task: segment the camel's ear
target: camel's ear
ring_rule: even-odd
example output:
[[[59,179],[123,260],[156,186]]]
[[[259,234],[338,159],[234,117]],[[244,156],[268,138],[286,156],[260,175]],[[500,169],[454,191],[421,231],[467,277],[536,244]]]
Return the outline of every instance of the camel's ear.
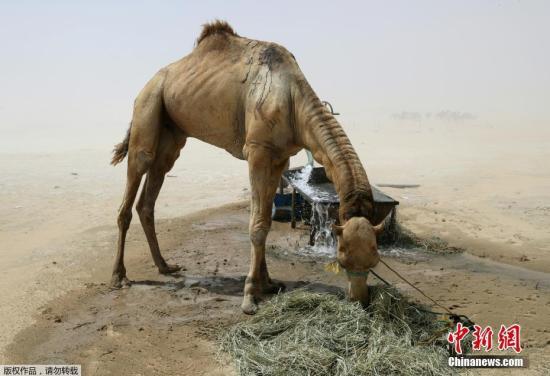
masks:
[[[340,225],[333,224],[332,227],[333,232],[337,235],[340,236],[341,236],[343,232],[344,226],[340,226]]]
[[[373,226],[374,231],[376,235],[380,235],[384,230],[384,227],[385,221],[382,221],[381,223],[376,226]]]

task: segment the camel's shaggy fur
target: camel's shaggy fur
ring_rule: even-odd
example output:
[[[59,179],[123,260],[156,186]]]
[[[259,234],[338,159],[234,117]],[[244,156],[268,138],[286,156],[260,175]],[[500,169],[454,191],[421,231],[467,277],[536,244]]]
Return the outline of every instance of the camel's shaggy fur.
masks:
[[[222,34],[224,33],[229,35],[238,36],[238,35],[233,29],[226,21],[220,20],[216,20],[213,22],[204,24],[201,32],[199,36],[196,41],[196,45],[200,44],[200,42],[206,38],[211,35],[218,34]]]

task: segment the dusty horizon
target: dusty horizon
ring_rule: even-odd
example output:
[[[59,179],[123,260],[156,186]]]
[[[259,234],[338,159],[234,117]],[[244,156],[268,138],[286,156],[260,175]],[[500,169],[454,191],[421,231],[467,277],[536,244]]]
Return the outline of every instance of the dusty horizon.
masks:
[[[361,142],[369,132],[387,131],[388,135],[412,128],[426,129],[476,127],[498,130],[516,129],[541,138],[550,123],[550,108],[545,104],[550,96],[550,52],[543,47],[550,44],[550,24],[545,21],[550,5],[543,1],[445,4],[429,1],[417,3],[397,2],[383,6],[374,2],[348,2],[335,6],[313,6],[307,3],[282,3],[277,7],[266,4],[211,2],[193,5],[193,10],[181,2],[164,2],[162,8],[153,2],[134,2],[79,4],[63,1],[52,4],[31,1],[23,3],[3,3],[0,7],[0,32],[10,37],[4,38],[0,74],[3,89],[0,93],[0,152],[59,151],[109,147],[122,137],[130,120],[133,100],[157,70],[189,53],[203,23],[218,18],[226,19],[239,34],[256,39],[275,41],[287,47],[296,57],[306,76],[320,97],[331,102],[342,115],[338,118],[348,133],[359,135]]]

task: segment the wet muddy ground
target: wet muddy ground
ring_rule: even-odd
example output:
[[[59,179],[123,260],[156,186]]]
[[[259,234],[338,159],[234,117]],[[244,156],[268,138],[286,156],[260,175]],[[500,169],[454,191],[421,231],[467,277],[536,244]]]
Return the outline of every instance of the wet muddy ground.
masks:
[[[243,284],[249,261],[248,216],[247,204],[239,203],[197,213],[186,217],[161,221],[157,229],[166,260],[182,265],[184,269],[175,276],[162,276],[157,273],[150,257],[145,239],[138,225],[132,226],[128,243],[128,275],[134,282],[130,288],[112,291],[108,286],[116,231],[90,231],[84,236],[102,250],[90,264],[91,276],[89,284],[73,286],[75,290],[45,305],[37,316],[35,324],[19,333],[8,349],[8,357],[14,363],[82,363],[85,375],[229,375],[235,373],[230,360],[218,353],[216,338],[224,328],[239,320],[248,319],[240,310]],[[505,265],[464,254],[440,255],[402,249],[385,249],[383,254],[388,263],[431,296],[482,325],[521,324],[523,345],[531,367],[516,374],[542,374],[550,368],[550,278],[548,274]],[[300,255],[298,250],[307,243],[308,235],[306,228],[290,231],[290,225],[275,223],[268,239],[268,264],[272,278],[284,281],[290,289],[306,285],[325,290],[345,287],[344,277],[325,272],[323,261]],[[414,299],[423,301],[418,294],[380,265],[375,269],[383,278],[394,283]],[[510,372],[498,370],[498,375]]]

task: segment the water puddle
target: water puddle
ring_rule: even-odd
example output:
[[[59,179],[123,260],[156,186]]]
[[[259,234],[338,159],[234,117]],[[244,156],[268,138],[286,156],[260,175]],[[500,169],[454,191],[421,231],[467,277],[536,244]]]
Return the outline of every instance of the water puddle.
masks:
[[[380,246],[378,250],[381,256],[384,257],[398,258],[402,260],[411,261],[427,261],[431,259],[431,255],[426,252],[420,248],[409,248],[393,246]]]

